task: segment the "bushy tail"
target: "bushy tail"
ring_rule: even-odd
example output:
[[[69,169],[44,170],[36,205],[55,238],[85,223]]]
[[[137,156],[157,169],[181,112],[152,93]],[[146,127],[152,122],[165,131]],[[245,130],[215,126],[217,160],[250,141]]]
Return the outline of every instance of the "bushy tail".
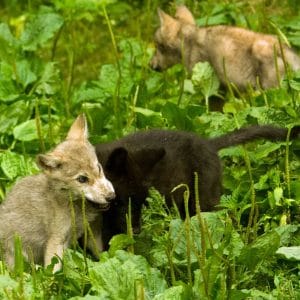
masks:
[[[283,141],[287,139],[288,129],[276,127],[268,125],[261,125],[263,126],[256,125],[258,126],[253,126],[239,129],[232,132],[216,138],[211,139],[210,142],[216,150],[220,150],[220,149],[232,146],[246,143],[253,140],[260,139],[264,139],[274,141]],[[290,136],[291,141],[293,139],[300,138],[300,125],[292,128]]]

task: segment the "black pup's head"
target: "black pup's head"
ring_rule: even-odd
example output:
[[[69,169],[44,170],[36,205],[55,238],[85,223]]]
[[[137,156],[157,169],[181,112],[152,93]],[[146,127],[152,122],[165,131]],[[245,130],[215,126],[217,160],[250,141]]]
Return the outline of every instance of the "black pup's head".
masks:
[[[126,232],[126,214],[128,214],[129,198],[131,201],[132,226],[135,233],[140,230],[140,223],[141,209],[147,196],[150,187],[147,178],[153,168],[165,155],[165,148],[157,148],[153,149],[140,147],[139,149],[129,149],[129,147],[123,146],[119,146],[115,147],[109,144],[101,144],[96,146],[96,151],[99,162],[101,162],[103,166],[105,175],[112,183],[114,187],[116,195],[114,202],[109,211],[105,212],[104,219],[104,227],[111,227],[103,230],[108,230],[115,234],[123,232]]]

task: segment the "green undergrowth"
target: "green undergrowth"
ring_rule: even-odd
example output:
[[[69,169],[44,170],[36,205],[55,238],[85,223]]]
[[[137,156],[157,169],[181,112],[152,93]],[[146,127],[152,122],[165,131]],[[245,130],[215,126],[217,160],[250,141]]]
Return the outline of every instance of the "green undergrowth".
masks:
[[[206,63],[196,64],[190,77],[182,66],[175,66],[161,74],[150,70],[148,63],[154,51],[153,32],[158,25],[157,6],[173,14],[176,2],[148,0],[143,1],[89,0],[17,1],[2,1],[0,15],[0,201],[18,178],[38,172],[34,160],[37,153],[44,152],[62,140],[75,117],[82,111],[87,115],[91,142],[96,143],[112,140],[141,129],[164,128],[191,131],[208,138],[218,136],[240,127],[257,124],[272,124],[289,128],[300,124],[300,73],[289,74],[281,83],[280,87],[263,91],[251,90],[241,93],[233,88],[223,91],[210,66]],[[182,221],[175,209],[165,207],[163,196],[154,190],[150,190],[147,207],[143,209],[143,224],[141,233],[135,236],[121,235],[113,237],[108,251],[101,254],[99,261],[92,258],[79,248],[67,250],[63,260],[63,271],[52,274],[53,265],[46,268],[25,263],[19,254],[15,269],[9,271],[4,263],[0,263],[0,298],[7,299],[300,299],[300,160],[300,141],[273,142],[258,141],[242,146],[225,149],[219,152],[223,165],[223,182],[224,190],[218,212],[199,213]],[[279,35],[283,40],[287,39],[299,54],[300,46],[300,27],[299,2],[294,0],[274,1],[207,1],[184,1],[194,12],[199,25],[230,24]],[[195,173],[195,189],[200,178]],[[22,247],[17,240],[16,247]]]

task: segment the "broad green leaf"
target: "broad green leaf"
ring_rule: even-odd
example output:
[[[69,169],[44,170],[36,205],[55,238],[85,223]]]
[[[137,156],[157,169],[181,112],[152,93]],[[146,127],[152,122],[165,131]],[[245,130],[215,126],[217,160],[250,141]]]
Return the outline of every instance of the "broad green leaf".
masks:
[[[180,300],[184,299],[183,297],[184,291],[184,287],[182,286],[173,286],[169,288],[162,293],[159,294],[154,296],[153,300]]]
[[[269,156],[270,154],[271,153],[279,149],[282,145],[281,143],[275,143],[267,142],[262,145],[259,145],[256,149],[254,154],[256,159],[258,159],[259,160]]]
[[[125,66],[123,67],[121,73],[121,77],[116,66],[111,64],[107,64],[102,66],[100,71],[99,78],[99,86],[103,91],[103,92],[107,94],[107,97],[111,97],[115,95],[118,90],[118,92],[120,97],[127,97],[131,90],[135,82],[135,78],[133,76],[132,72]]]
[[[0,54],[1,60],[6,60],[6,61],[11,63],[11,60],[14,60],[15,58],[18,47],[18,44],[15,38],[12,34],[8,25],[4,23],[0,23]]]
[[[283,189],[280,187],[276,187],[274,190],[274,194],[275,204],[280,206],[281,205],[282,205],[281,201],[282,203],[283,193]]]
[[[22,141],[30,141],[38,139],[37,131],[36,126],[36,122],[34,119],[23,122],[14,128],[13,132],[15,139]]]
[[[173,219],[170,223],[170,228],[169,230],[170,234],[170,238],[174,246],[174,252],[177,254],[175,261],[178,260],[185,261],[187,256],[187,240],[186,223],[180,219]],[[208,233],[209,231],[211,241],[213,245],[219,244],[223,236],[224,230],[224,224],[216,213],[202,212],[201,215],[207,227]],[[197,216],[192,216],[190,226],[190,240],[193,245],[193,249],[201,252],[201,232]],[[197,258],[194,252],[192,252],[192,262],[196,262]],[[206,244],[209,249],[209,242],[206,236]]]
[[[138,282],[143,285],[145,293],[145,299],[153,299],[155,295],[161,293],[167,288],[167,284],[158,270],[150,267],[148,263],[144,257],[135,255],[120,250],[116,252],[115,257],[109,259],[104,262],[97,263],[90,267],[89,272],[89,276],[94,290],[100,295],[104,293],[110,296],[111,299],[120,299],[135,300],[135,286]]]
[[[73,100],[74,103],[94,102],[104,102],[106,96],[102,89],[95,85],[86,85],[86,83],[85,83],[74,93]]]
[[[178,129],[183,130],[188,130],[188,131],[193,129],[193,125],[191,120],[187,114],[187,110],[179,107],[175,104],[171,102],[168,102],[163,106],[162,111],[162,116],[167,119],[169,126],[170,127],[174,126]]]
[[[3,41],[6,45],[7,46],[11,47],[15,46],[16,41],[10,30],[9,26],[5,23],[0,23],[0,39],[2,43]]]
[[[21,83],[24,89],[30,84],[37,80],[37,76],[36,75],[31,69],[31,68],[30,64],[28,60],[20,60],[22,61],[17,61],[16,68],[17,77],[18,81],[19,82]]]
[[[114,255],[117,250],[121,250],[129,246],[130,245],[134,244],[134,240],[131,238],[126,234],[120,234],[113,236],[109,243],[110,247],[109,249],[109,253],[112,257]]]
[[[245,264],[250,270],[254,270],[257,265],[270,257],[274,255],[280,244],[280,237],[278,233],[274,231],[266,233],[259,237],[251,244],[247,245],[242,249],[241,254],[238,259],[240,263]]]
[[[39,94],[44,95],[52,95],[56,93],[59,89],[61,86],[60,87],[60,82],[59,71],[56,63],[52,62],[49,62],[44,65],[42,70],[38,77],[40,77],[36,88],[36,92]]]
[[[29,117],[30,113],[30,106],[24,101],[18,101],[9,105],[4,105],[0,106],[0,133],[3,134],[11,134],[16,125],[21,122],[25,120]]]
[[[280,247],[276,252],[276,254],[281,255],[279,256],[283,257],[288,260],[295,261],[300,261],[300,246],[292,246],[290,247]]]
[[[203,94],[205,98],[207,98],[213,95],[217,95],[220,84],[220,83],[213,69],[208,62],[199,62],[193,67],[192,76],[192,80],[195,90],[199,90]]]
[[[25,160],[23,156],[16,153],[9,151],[7,151],[0,155],[1,166],[2,170],[7,177],[11,180],[23,175],[26,171],[25,162]]]
[[[40,12],[30,17],[28,23],[26,23],[25,28],[21,35],[20,40],[22,44],[22,49],[29,51],[34,51],[38,49],[38,47],[43,47],[48,40],[52,38],[56,32],[60,29],[64,21],[62,17],[58,14],[51,12]]]
[[[5,299],[7,294],[5,293],[5,289],[8,290],[13,290],[17,288],[19,284],[18,283],[17,281],[13,280],[11,276],[8,275],[10,274],[1,274],[0,277],[0,295],[2,299]]]
[[[1,80],[0,78],[0,102],[9,102],[14,100],[19,96],[20,92],[17,87],[15,83],[11,80],[2,78]]]
[[[132,108],[134,112],[141,114],[147,117],[158,116],[160,116],[160,113],[149,109],[138,107],[134,107]]]

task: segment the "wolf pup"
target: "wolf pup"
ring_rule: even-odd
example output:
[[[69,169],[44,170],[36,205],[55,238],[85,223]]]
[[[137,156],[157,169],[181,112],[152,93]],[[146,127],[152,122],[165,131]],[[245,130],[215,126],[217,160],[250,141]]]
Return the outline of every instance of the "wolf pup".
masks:
[[[238,89],[243,90],[249,85],[253,87],[257,87],[257,82],[261,88],[268,88],[278,86],[279,82],[277,74],[282,78],[286,71],[285,61],[292,70],[300,70],[300,57],[295,54],[287,45],[282,44],[282,50],[276,36],[258,33],[242,28],[221,25],[217,26],[201,27],[197,27],[195,20],[191,12],[184,6],[178,6],[175,19],[161,10],[157,11],[160,19],[160,28],[156,31],[155,36],[156,51],[149,65],[155,70],[159,71],[164,70],[178,63],[183,62],[189,73],[197,62],[209,62],[214,69],[221,83],[225,85],[229,82],[236,86]]]
[[[204,139],[195,134],[186,132],[162,130],[153,130],[137,132],[112,142],[96,145],[96,153],[107,177],[114,185],[116,196],[114,203],[109,210],[103,213],[103,238],[106,244],[114,234],[126,231],[125,215],[128,211],[129,198],[131,199],[132,215],[132,224],[135,231],[139,231],[141,208],[148,194],[148,188],[154,187],[165,196],[167,204],[172,206],[172,195],[183,218],[184,215],[183,189],[179,190],[171,195],[172,189],[182,183],[189,184],[191,195],[189,203],[190,214],[195,214],[194,177],[194,172],[198,172],[199,180],[199,192],[201,211],[212,211],[218,203],[221,195],[221,180],[222,174],[221,163],[217,153],[220,149],[248,142],[257,139],[264,139],[276,141],[286,139],[288,130],[271,126],[253,126],[246,128],[240,129],[213,139]],[[292,129],[290,139],[294,139],[300,135],[300,125]]]
[[[60,258],[60,262],[54,266],[54,271],[60,270],[63,251],[71,244],[73,231],[77,232],[75,238],[80,237],[84,233],[83,201],[85,201],[85,217],[88,222],[93,222],[102,210],[108,208],[110,201],[116,196],[111,182],[106,179],[102,167],[97,159],[94,148],[87,140],[88,131],[85,116],[80,114],[71,127],[66,139],[53,150],[46,154],[37,155],[37,163],[42,171],[40,174],[26,177],[16,183],[0,207],[0,238],[4,252],[4,259],[11,268],[14,264],[14,236],[18,235],[21,239],[23,246],[23,255],[28,259],[33,256],[34,262],[47,266],[55,255]],[[98,251],[91,241],[88,246],[95,253],[102,250],[101,232],[94,232]],[[96,230],[100,231],[100,228],[95,227]]]

